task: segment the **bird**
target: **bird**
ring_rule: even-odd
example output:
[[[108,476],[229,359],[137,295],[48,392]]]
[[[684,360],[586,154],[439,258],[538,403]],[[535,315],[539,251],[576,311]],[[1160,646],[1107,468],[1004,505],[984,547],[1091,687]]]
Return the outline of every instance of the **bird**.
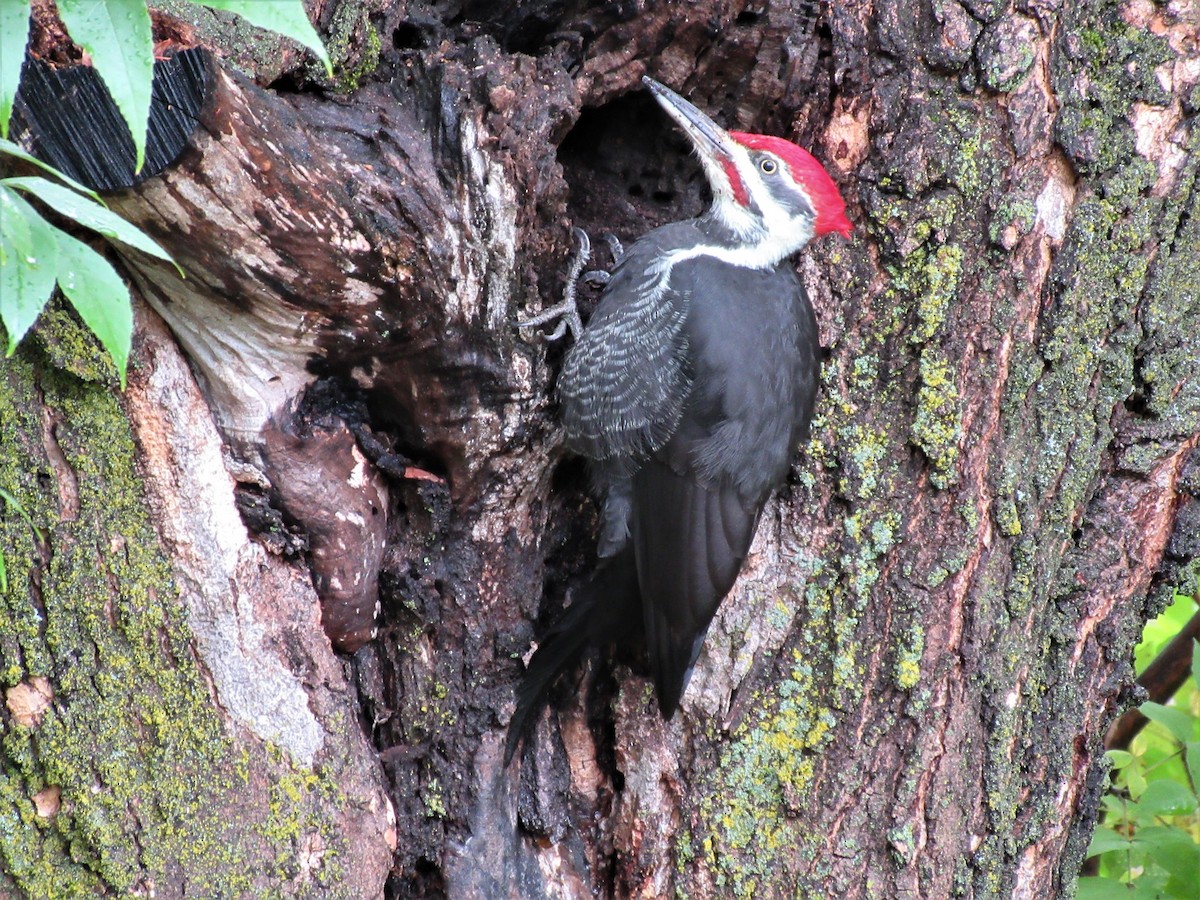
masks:
[[[808,434],[819,382],[820,346],[814,310],[790,259],[813,239],[833,232],[849,238],[851,226],[837,185],[816,158],[795,143],[779,137],[726,130],[673,90],[647,76],[642,82],[690,142],[712,191],[712,204],[700,217],[656,227],[621,253],[587,326],[581,328],[572,290],[562,304],[520,326],[538,325],[559,314],[576,339],[563,364],[557,387],[566,447],[587,459],[591,483],[601,507],[596,570],[572,592],[572,604],[540,639],[519,687],[505,747],[508,763],[552,685],[580,659],[589,645],[644,642],[662,718],[669,720],[677,709],[713,617],[739,575],[767,500],[787,476],[795,450]]]

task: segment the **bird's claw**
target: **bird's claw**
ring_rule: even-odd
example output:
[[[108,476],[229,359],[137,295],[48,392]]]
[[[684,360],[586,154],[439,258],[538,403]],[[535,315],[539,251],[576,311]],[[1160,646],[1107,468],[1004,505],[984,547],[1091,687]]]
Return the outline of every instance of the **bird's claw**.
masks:
[[[553,331],[543,336],[546,341],[560,340],[569,329],[573,339],[577,339],[582,332],[582,324],[575,297],[576,293],[576,285],[591,254],[591,240],[583,228],[575,227],[573,231],[579,244],[579,248],[569,267],[562,302],[526,320],[515,323],[518,329],[537,327],[558,318],[558,322]]]
[[[590,257],[592,249],[590,237],[586,231],[582,227],[576,226],[571,229],[579,244],[579,249],[576,256],[572,262],[573,280],[578,277],[578,273]]]
[[[516,323],[516,327],[520,329],[540,326],[555,319],[559,320],[553,331],[543,336],[546,341],[554,341],[562,338],[569,328],[574,339],[582,332],[582,324],[573,295],[571,290],[571,296],[555,306],[548,309],[529,319]]]
[[[618,265],[624,256],[624,252],[623,245],[616,235],[610,232],[606,232],[600,237],[608,244],[614,267]]]
[[[602,270],[589,270],[581,275],[581,279],[595,287],[604,287],[612,277],[609,272]]]
[[[606,232],[600,237],[608,246],[614,268],[619,265],[624,255],[624,249],[616,235],[610,232]],[[601,288],[607,285],[612,276],[610,272],[602,269],[596,269],[583,272],[581,278],[594,287]]]

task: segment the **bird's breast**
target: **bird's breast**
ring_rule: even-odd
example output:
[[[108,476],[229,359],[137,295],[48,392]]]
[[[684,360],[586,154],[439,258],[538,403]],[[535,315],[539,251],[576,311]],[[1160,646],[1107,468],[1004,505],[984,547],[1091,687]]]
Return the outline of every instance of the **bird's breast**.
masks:
[[[748,269],[701,257],[681,263],[672,274],[672,288],[687,296],[687,366],[692,388],[677,435],[675,455],[684,453],[703,481],[732,481],[750,495],[770,490],[785,474],[798,439],[808,424],[816,388],[818,359],[815,321],[801,283],[788,265],[766,270]]]

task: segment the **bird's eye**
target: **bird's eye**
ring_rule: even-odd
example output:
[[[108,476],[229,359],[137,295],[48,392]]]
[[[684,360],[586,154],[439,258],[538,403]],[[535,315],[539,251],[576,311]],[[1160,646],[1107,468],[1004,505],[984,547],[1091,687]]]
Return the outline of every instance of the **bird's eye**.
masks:
[[[763,158],[760,163],[760,169],[764,174],[771,175],[775,173],[777,169],[777,165],[775,161],[769,158]]]

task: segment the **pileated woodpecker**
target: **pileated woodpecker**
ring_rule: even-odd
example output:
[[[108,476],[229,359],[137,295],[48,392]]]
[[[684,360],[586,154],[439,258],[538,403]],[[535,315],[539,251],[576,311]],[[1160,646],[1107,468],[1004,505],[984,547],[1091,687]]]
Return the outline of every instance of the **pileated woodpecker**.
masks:
[[[598,569],[576,592],[571,606],[543,638],[528,667],[509,728],[507,754],[509,759],[546,691],[590,643],[645,640],[663,718],[673,716],[718,605],[732,587],[752,541],[765,501],[786,476],[794,451],[809,429],[819,374],[818,334],[812,307],[789,259],[817,235],[850,232],[843,201],[831,177],[807,151],[779,137],[726,131],[677,94],[647,76],[643,82],[692,142],[713,191],[712,207],[700,218],[661,226],[638,240],[620,258],[592,318],[566,359],[558,387],[568,447],[589,459],[594,486],[604,503]]]

